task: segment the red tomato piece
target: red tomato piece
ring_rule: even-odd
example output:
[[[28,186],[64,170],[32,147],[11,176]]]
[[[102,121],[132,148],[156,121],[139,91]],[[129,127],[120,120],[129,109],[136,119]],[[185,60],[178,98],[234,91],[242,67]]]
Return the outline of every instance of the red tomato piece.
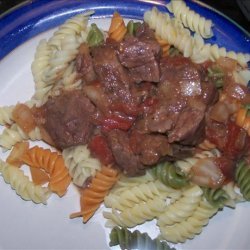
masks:
[[[102,129],[105,131],[110,131],[114,129],[120,129],[126,131],[133,125],[134,119],[135,118],[129,117],[125,117],[117,115],[112,114],[105,117],[102,122]]]
[[[112,153],[112,152],[109,147],[104,136],[98,135],[97,135],[93,137],[89,144],[89,148],[92,154],[100,160],[102,164],[107,165],[114,163],[114,159]]]
[[[236,159],[240,158],[245,152],[245,148],[246,150],[248,136],[245,130],[240,127],[233,122],[230,122],[229,121],[227,130],[228,128],[227,140],[224,149],[225,154],[229,156],[231,158]]]
[[[229,159],[225,157],[219,157],[215,159],[215,162],[218,167],[222,172],[226,179],[226,181],[230,181],[234,180],[235,171],[236,165],[235,161]]]

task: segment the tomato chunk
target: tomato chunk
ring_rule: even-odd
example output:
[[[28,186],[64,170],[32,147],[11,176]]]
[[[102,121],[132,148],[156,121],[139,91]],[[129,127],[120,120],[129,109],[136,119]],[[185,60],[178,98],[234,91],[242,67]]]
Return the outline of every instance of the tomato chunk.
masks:
[[[102,121],[102,129],[105,131],[110,131],[114,129],[120,129],[126,131],[133,125],[134,119],[135,118],[129,117],[125,117],[113,114],[106,116]]]
[[[100,160],[102,164],[107,165],[114,163],[114,159],[111,151],[106,141],[105,137],[100,135],[97,135],[93,137],[89,144],[89,148],[92,154]]]
[[[230,181],[234,180],[235,170],[236,166],[236,162],[227,158],[228,157],[219,157],[215,159],[216,164],[218,167],[222,172],[226,179],[226,181]]]
[[[239,159],[245,152],[245,148],[246,150],[248,136],[245,130],[240,127],[233,122],[229,122],[228,125],[227,130],[228,128],[227,140],[224,149],[225,154],[231,158]]]

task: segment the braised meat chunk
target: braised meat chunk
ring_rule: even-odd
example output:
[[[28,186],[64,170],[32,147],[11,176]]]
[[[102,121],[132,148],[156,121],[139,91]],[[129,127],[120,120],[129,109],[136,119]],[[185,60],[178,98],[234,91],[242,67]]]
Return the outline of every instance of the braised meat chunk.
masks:
[[[240,87],[232,81],[230,74],[226,77],[229,81],[221,91],[227,100],[218,100],[220,93],[212,78],[208,76],[208,70],[210,66],[219,62],[207,62],[199,65],[181,55],[167,56],[162,54],[160,45],[155,38],[155,34],[146,23],[142,23],[131,33],[127,33],[122,40],[116,41],[109,37],[103,44],[89,48],[84,42],[80,47],[75,63],[77,76],[84,80],[80,90],[66,91],[57,97],[52,97],[42,106],[40,115],[37,124],[45,130],[58,149],[63,149],[74,145],[87,144],[93,156],[98,158],[105,165],[115,166],[128,176],[136,176],[144,174],[146,169],[166,160],[173,161],[193,155],[199,144],[205,139],[214,144],[224,155],[233,160],[237,159],[249,149],[249,137],[244,129],[235,126],[233,116],[238,108],[237,100],[246,103],[249,98],[246,88]],[[237,99],[234,103],[231,98]],[[223,112],[226,108],[230,111]]]
[[[137,32],[136,37],[128,37],[120,44],[118,52],[119,60],[121,61],[122,65],[129,69],[130,74],[137,83],[144,81],[159,82],[160,76],[159,64],[160,46],[157,42],[153,34],[146,24],[144,24],[139,27]]]
[[[208,103],[213,103],[212,96],[216,90],[209,85],[205,86],[201,84],[201,75],[198,67],[188,59],[180,56],[170,58],[172,57],[163,58],[160,65],[161,73],[161,78],[158,87],[157,98],[158,102],[154,105],[146,112],[144,112],[143,117],[140,121],[141,128],[144,121],[144,126],[148,132],[155,132],[168,134],[168,143],[179,142],[185,145],[195,145],[204,139],[205,129],[205,125],[204,118]]]
[[[138,131],[137,130],[133,130],[130,135],[129,139],[130,141],[130,145],[134,153],[139,156],[140,162],[144,165],[146,165],[151,166],[155,164],[163,157],[167,155],[172,155],[172,150],[170,145],[166,136],[158,134],[142,134]]]
[[[123,171],[126,175],[132,176],[141,175],[145,173],[145,168],[141,163],[138,156],[133,152],[131,147],[129,143],[129,138],[127,133],[123,131],[119,130],[116,129],[109,132],[107,135],[108,142],[111,149],[113,153],[113,155],[118,165]]]
[[[94,113],[96,108],[82,92],[78,90],[64,92],[62,95],[56,97],[50,98],[43,107],[45,111],[45,121],[44,126],[47,131],[57,147],[60,149],[63,149],[74,145],[85,144],[87,143],[94,128],[91,122],[91,117]]]
[[[131,101],[131,96],[130,92],[129,87],[131,80],[128,75],[127,70],[122,66],[117,57],[116,52],[111,46],[107,45],[102,46],[93,48],[92,51],[94,68],[97,75],[98,80],[103,84],[106,93],[114,100],[121,99],[125,102]]]

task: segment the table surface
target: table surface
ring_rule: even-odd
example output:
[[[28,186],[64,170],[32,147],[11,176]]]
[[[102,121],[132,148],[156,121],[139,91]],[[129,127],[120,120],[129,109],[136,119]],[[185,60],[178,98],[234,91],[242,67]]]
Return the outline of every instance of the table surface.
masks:
[[[249,32],[250,32],[250,23],[244,15],[237,3],[237,0],[199,0],[215,8],[223,13],[232,19]],[[22,2],[24,2],[24,0],[0,0],[0,13],[1,13]],[[55,1],[59,1],[57,0],[52,0]]]

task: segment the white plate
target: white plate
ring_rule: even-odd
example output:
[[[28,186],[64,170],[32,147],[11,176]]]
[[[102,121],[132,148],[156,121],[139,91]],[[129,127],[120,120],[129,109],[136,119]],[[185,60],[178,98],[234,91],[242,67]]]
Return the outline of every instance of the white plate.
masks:
[[[47,205],[36,205],[31,202],[23,201],[0,177],[0,249],[109,249],[108,242],[108,238],[109,230],[104,227],[105,221],[100,208],[95,215],[87,224],[83,224],[80,218],[72,220],[68,218],[70,213],[74,212],[79,210],[79,195],[76,189],[71,185],[68,192],[63,198],[58,198],[55,194],[50,198]],[[185,244],[177,244],[176,249],[250,249],[249,227],[250,215],[250,206],[248,202],[243,204],[238,204],[235,210],[226,208],[210,220],[209,225],[204,228],[202,233],[192,240],[188,240]],[[35,37],[27,41],[13,51],[0,62],[1,91],[0,89],[0,106],[10,105],[29,100],[34,92],[34,86],[31,71],[31,65],[38,42],[43,38],[48,38],[54,32],[51,30]],[[149,232],[151,236],[157,236],[157,231],[153,221],[144,225],[139,227],[141,231],[145,231]],[[103,20],[96,20],[97,24],[103,28],[108,27]],[[0,157],[4,159],[6,155],[1,153]]]

